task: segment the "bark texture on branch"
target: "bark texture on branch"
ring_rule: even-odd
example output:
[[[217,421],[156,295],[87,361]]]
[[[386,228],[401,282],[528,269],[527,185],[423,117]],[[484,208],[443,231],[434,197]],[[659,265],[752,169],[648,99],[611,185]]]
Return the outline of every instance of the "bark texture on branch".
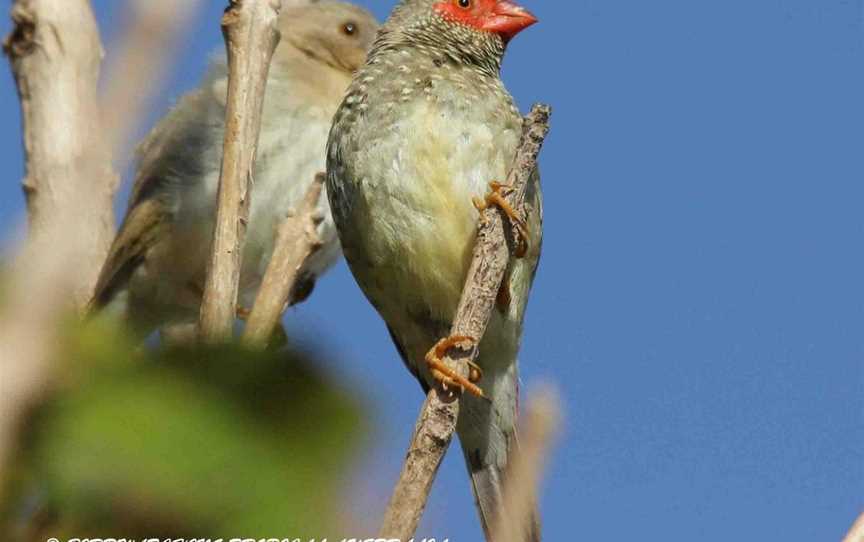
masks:
[[[322,243],[316,228],[324,218],[319,215],[317,208],[325,178],[325,174],[317,174],[299,207],[290,213],[279,226],[273,253],[255,300],[252,311],[247,321],[243,337],[244,342],[248,345],[256,347],[266,346],[276,327],[288,302],[291,292],[298,280],[301,269],[311,255],[321,248]]]
[[[217,215],[200,316],[201,338],[208,342],[218,342],[230,338],[236,312],[241,261],[249,210],[253,169],[259,137],[264,95],[271,58],[279,40],[279,33],[276,25],[281,5],[280,0],[232,0],[221,21],[227,49],[229,77],[222,167],[218,195]]]
[[[97,91],[102,49],[97,26],[88,0],[17,0],[11,8],[14,30],[4,41],[4,50],[10,60],[21,103],[26,174],[23,184],[26,199],[31,237],[54,227],[62,215],[74,213],[69,222],[78,225],[86,237],[76,239],[77,248],[73,265],[77,275],[73,288],[73,302],[79,310],[87,303],[114,235],[113,197],[118,177],[112,172],[110,157],[105,153],[98,127],[99,111]],[[83,205],[69,207],[79,194],[84,194]]]
[[[459,410],[458,396],[433,389],[429,393],[421,411],[400,476],[386,511],[380,534],[383,538],[410,539],[414,534],[425,507],[434,478],[454,433]],[[484,335],[496,301],[496,297],[510,259],[510,252],[501,211],[491,206],[481,214],[473,257],[451,330],[451,335],[476,337],[479,344]],[[516,210],[522,207],[528,182],[536,169],[538,156],[549,129],[550,106],[536,104],[525,119],[521,143],[506,183],[514,189],[507,196],[507,200]],[[455,349],[443,361],[467,377],[467,360],[475,361],[479,350],[475,348],[466,353]]]

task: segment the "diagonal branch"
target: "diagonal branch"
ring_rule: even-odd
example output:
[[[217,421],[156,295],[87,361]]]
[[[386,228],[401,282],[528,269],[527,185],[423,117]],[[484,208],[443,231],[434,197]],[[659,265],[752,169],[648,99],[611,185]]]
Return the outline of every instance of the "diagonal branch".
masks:
[[[252,346],[266,345],[277,325],[305,263],[323,245],[316,229],[322,219],[317,208],[325,177],[321,172],[315,178],[299,207],[286,217],[279,227],[273,253],[255,300],[252,311],[247,321],[243,337],[244,342]]]
[[[410,539],[415,532],[426,503],[435,476],[454,434],[459,408],[458,397],[433,389],[429,393],[421,411],[403,468],[387,509],[380,533],[383,538]],[[496,297],[510,259],[510,255],[502,213],[495,208],[488,208],[481,215],[473,257],[451,331],[451,335],[475,337],[479,343],[484,334],[495,305]],[[549,128],[550,108],[545,105],[535,105],[524,121],[522,139],[507,181],[513,189],[507,197],[508,203],[517,209],[522,207],[528,182],[536,169],[538,156]],[[471,352],[454,352],[443,361],[466,376],[467,361],[475,361],[479,350],[474,347]]]
[[[211,252],[200,315],[200,331],[202,339],[209,342],[217,342],[230,337],[236,313],[242,252],[249,212],[253,167],[258,144],[265,88],[271,59],[280,37],[276,25],[280,8],[280,0],[230,0],[230,6],[223,15],[222,24],[227,50],[229,77],[222,166],[218,194],[218,205]]]

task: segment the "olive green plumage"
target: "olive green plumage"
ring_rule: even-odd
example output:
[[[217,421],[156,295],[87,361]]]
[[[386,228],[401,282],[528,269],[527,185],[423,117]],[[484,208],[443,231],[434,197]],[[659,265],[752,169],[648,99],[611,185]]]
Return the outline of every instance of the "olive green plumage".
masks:
[[[433,10],[433,0],[409,0],[400,4],[383,27],[364,67],[358,72],[334,120],[327,151],[327,185],[332,211],[346,258],[359,285],[386,322],[406,364],[426,387],[434,384],[423,360],[428,348],[448,334],[471,258],[478,216],[471,197],[486,195],[490,180],[505,180],[520,140],[523,119],[498,75],[505,45],[500,36],[447,21]],[[457,428],[486,529],[500,501],[502,473],[514,443],[518,387],[517,356],[528,295],[539,257],[542,234],[542,208],[538,174],[530,181],[525,210],[530,235],[528,255],[510,263],[510,307],[495,312],[480,348],[478,363],[485,372],[480,385],[492,402],[465,395]]]

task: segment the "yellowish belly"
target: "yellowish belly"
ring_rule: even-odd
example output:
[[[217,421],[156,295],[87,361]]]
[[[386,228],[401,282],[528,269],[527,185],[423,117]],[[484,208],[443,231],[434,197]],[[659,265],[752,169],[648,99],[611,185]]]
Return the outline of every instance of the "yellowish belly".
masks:
[[[456,307],[470,260],[478,215],[471,198],[485,194],[489,180],[504,178],[505,160],[494,132],[484,125],[440,121],[440,111],[432,107],[419,107],[392,131],[392,136],[378,143],[384,152],[395,148],[394,160],[368,164],[369,170],[377,170],[376,174],[367,176],[362,189],[369,225],[367,253],[377,269],[381,289],[398,288],[401,302],[425,307],[433,318],[443,321],[451,319]],[[392,310],[405,310],[403,305]]]

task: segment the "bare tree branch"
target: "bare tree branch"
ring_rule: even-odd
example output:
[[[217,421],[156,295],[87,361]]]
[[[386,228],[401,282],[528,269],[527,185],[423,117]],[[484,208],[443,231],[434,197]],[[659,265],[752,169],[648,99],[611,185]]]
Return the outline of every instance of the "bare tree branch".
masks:
[[[492,534],[491,539],[497,542],[523,542],[523,533],[531,532],[537,500],[537,495],[546,459],[556,433],[560,418],[560,409],[557,392],[551,386],[528,394],[529,399],[519,434],[519,441],[508,467],[505,480],[503,502],[497,518],[491,530]]]
[[[16,27],[4,43],[4,49],[10,60],[21,102],[26,168],[26,177],[23,182],[27,203],[30,233],[34,235],[53,226],[62,212],[74,212],[81,231],[88,237],[76,240],[78,246],[73,267],[76,271],[76,279],[73,285],[73,303],[82,309],[89,299],[103,261],[114,235],[113,195],[116,178],[110,167],[110,160],[99,143],[98,122],[94,128],[94,120],[99,118],[97,88],[102,52],[97,25],[87,0],[18,0],[13,5],[11,15]],[[69,210],[69,203],[81,192],[86,193],[85,204]]]
[[[853,525],[848,533],[842,542],[864,542],[864,514],[862,514]]]
[[[60,327],[70,308],[80,311],[90,299],[98,273],[114,235],[113,199],[118,179],[111,169],[113,146],[128,135],[139,120],[143,102],[155,85],[144,85],[146,93],[132,83],[146,80],[154,74],[133,75],[124,69],[160,66],[168,51],[162,44],[174,42],[172,34],[179,32],[182,19],[166,33],[153,28],[177,15],[178,9],[170,0],[151,1],[145,22],[133,18],[131,29],[151,25],[150,32],[131,32],[139,39],[122,47],[112,77],[134,77],[130,84],[109,84],[108,107],[98,108],[97,88],[102,49],[95,21],[88,0],[17,0],[11,10],[15,28],[4,44],[18,87],[21,102],[27,174],[24,183],[31,233],[5,279],[7,296],[0,310],[0,479],[17,442],[16,436],[23,417],[49,388],[52,376],[51,363],[60,342]],[[191,13],[187,6],[179,10],[181,14]]]
[[[299,208],[291,212],[283,221],[279,227],[273,253],[246,325],[243,337],[244,342],[252,346],[261,346],[266,345],[279,321],[304,264],[312,254],[321,248],[322,242],[317,231],[317,227],[323,219],[317,209],[325,178],[324,174],[318,174],[309,188]]]
[[[97,83],[102,51],[95,19],[86,0],[18,0],[12,7],[13,33],[4,41],[4,50],[9,57],[21,101],[26,168],[24,183],[30,230],[24,251],[17,258],[8,277],[8,297],[0,312],[0,478],[14,448],[21,418],[49,385],[51,356],[58,341],[59,321],[69,309],[81,309],[87,301],[114,232],[110,185],[114,182],[107,158],[97,144],[98,130],[93,129],[93,119],[98,119]]]
[[[276,25],[280,7],[280,0],[232,0],[221,21],[227,49],[229,76],[223,157],[218,196],[218,205],[210,260],[200,314],[200,331],[203,340],[216,343],[230,337],[235,318],[242,253],[249,210],[253,167],[258,144],[265,88],[271,59],[279,40],[279,33]]]
[[[432,483],[455,430],[459,407],[458,396],[432,389],[429,393],[421,411],[403,468],[387,509],[380,533],[381,537],[408,540],[413,536],[425,506]],[[479,341],[483,336],[494,308],[497,294],[510,258],[510,253],[501,212],[490,206],[481,215],[473,257],[451,331],[451,335],[475,337]],[[507,181],[513,189],[507,197],[509,204],[517,209],[522,207],[528,182],[535,170],[538,156],[549,127],[550,107],[536,104],[525,120],[521,142]],[[467,362],[476,360],[478,352],[476,347],[469,352],[454,352],[443,360],[453,369],[467,377]]]

